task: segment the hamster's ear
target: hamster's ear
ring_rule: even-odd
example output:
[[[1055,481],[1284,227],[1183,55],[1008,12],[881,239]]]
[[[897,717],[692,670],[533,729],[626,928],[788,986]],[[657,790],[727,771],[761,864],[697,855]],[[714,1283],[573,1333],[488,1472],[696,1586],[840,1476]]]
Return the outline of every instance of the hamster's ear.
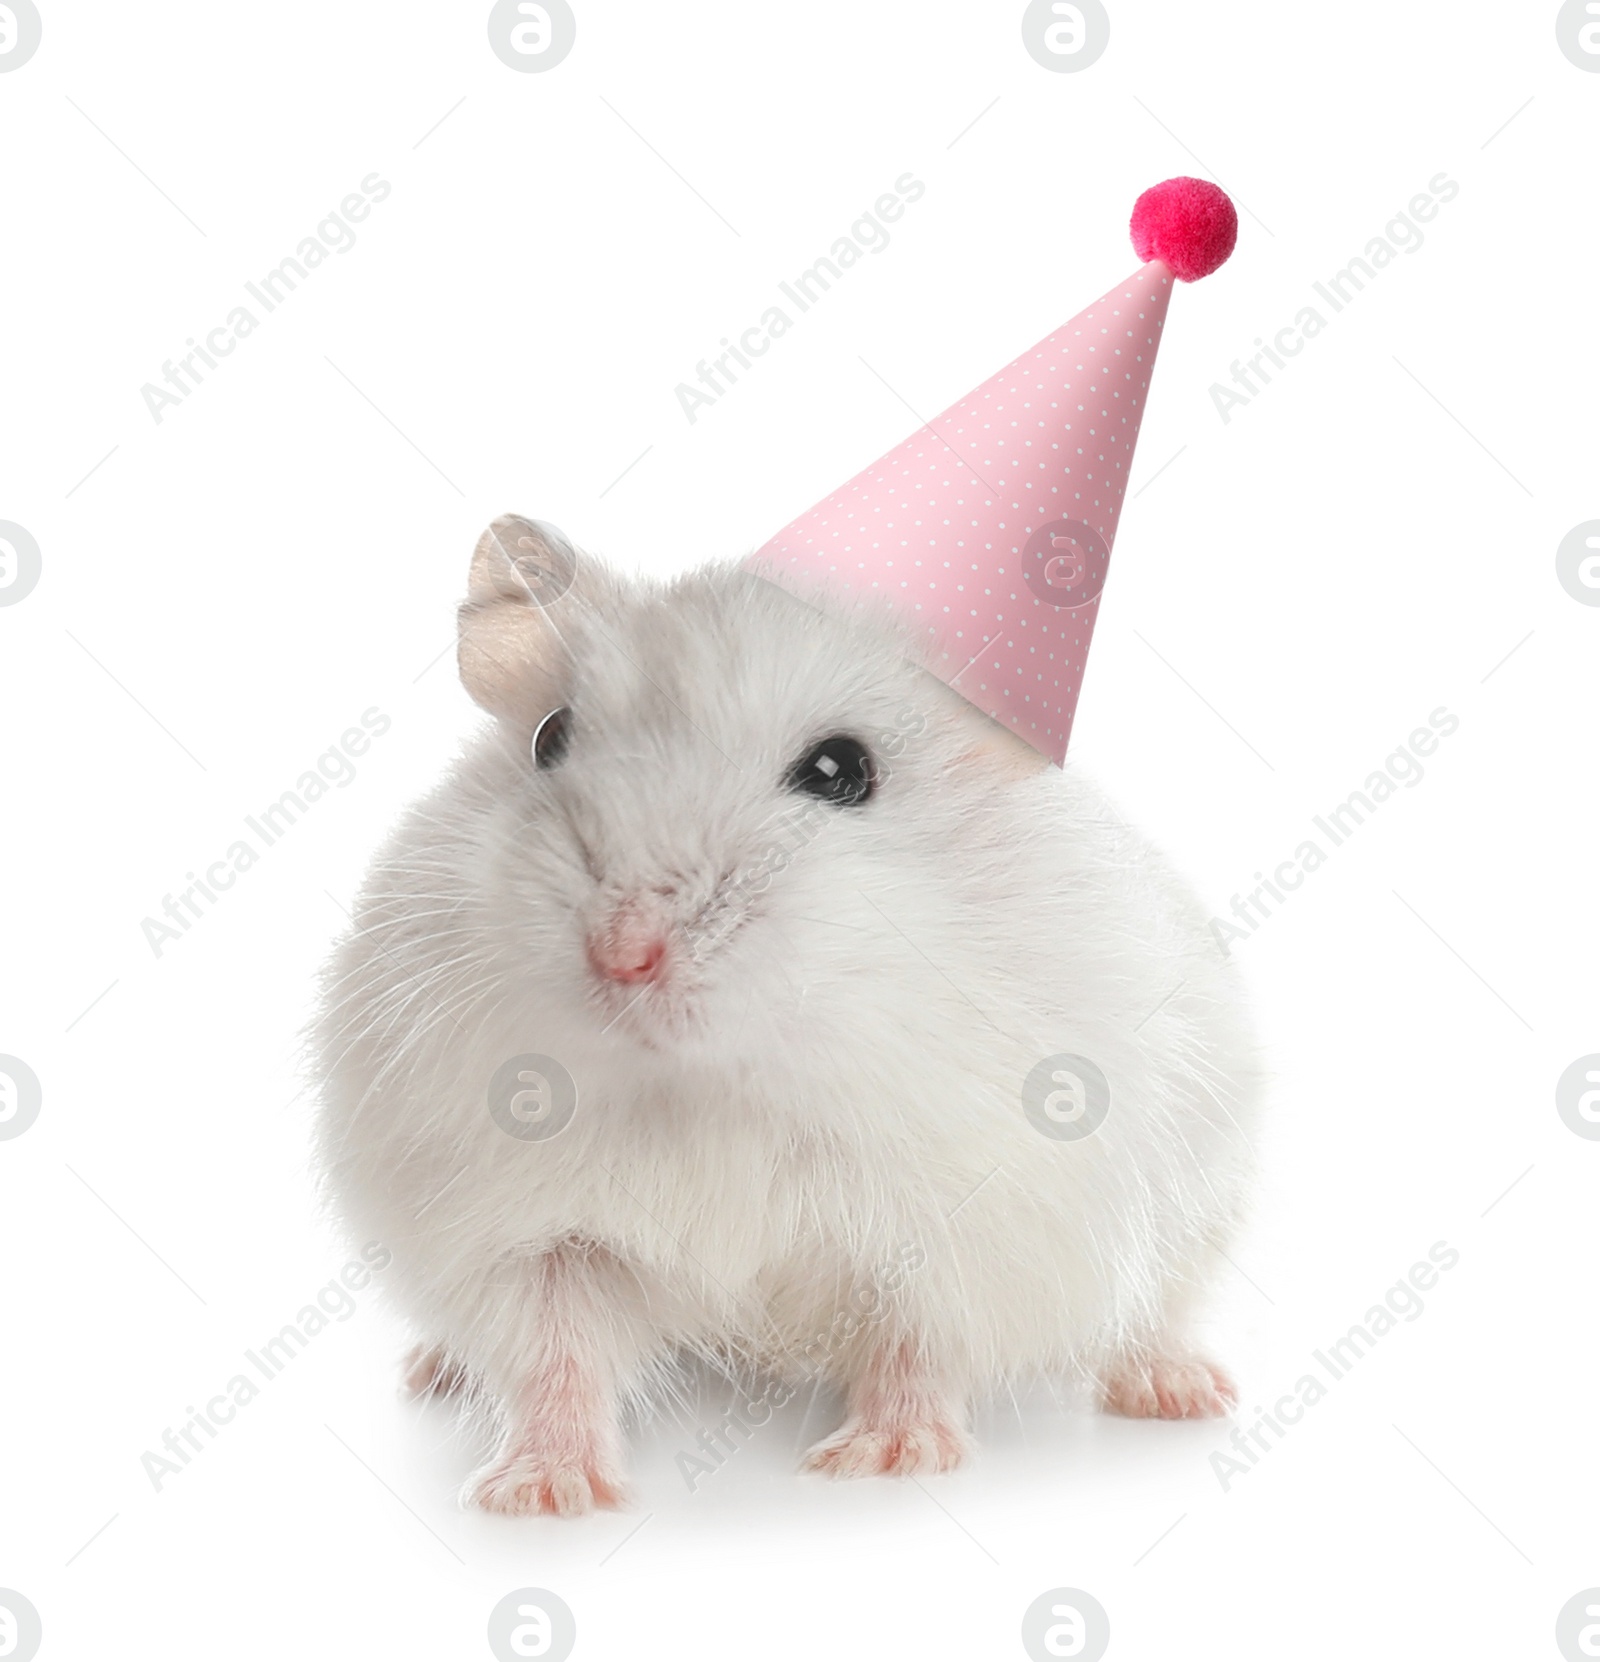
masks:
[[[577,574],[577,554],[563,534],[550,524],[507,514],[496,519],[480,536],[471,561],[468,598],[458,609],[458,665],[464,687],[480,706],[505,720],[531,726],[557,705],[568,660],[558,625]]]

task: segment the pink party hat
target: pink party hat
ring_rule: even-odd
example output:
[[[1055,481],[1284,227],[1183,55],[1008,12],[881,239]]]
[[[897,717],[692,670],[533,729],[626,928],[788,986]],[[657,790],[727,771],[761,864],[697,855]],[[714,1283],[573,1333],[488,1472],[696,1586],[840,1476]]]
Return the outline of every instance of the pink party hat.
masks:
[[[926,628],[925,667],[1059,765],[1064,758],[1173,280],[1193,281],[1222,265],[1234,248],[1238,218],[1226,193],[1207,181],[1177,177],[1149,189],[1136,202],[1129,231],[1143,267],[771,539],[745,563],[763,576],[799,590],[830,586],[887,597],[912,623]]]

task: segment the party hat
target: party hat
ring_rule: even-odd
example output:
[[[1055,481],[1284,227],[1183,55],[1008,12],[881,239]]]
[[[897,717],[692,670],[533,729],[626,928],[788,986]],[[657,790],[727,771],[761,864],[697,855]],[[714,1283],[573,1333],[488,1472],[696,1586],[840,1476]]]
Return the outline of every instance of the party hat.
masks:
[[[925,666],[972,703],[1057,763],[1064,758],[1173,280],[1192,281],[1220,267],[1235,246],[1238,219],[1228,195],[1207,181],[1179,177],[1150,188],[1136,202],[1129,231],[1143,267],[771,539],[745,562],[764,577],[807,593],[830,586],[886,598],[923,634]]]

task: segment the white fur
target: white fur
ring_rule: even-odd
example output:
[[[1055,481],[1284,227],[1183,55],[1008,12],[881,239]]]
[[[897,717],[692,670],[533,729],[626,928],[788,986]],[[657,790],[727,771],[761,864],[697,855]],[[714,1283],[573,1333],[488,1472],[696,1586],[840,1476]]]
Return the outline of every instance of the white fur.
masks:
[[[329,971],[317,1039],[324,1082],[320,1154],[332,1197],[354,1230],[391,1246],[399,1297],[426,1342],[443,1346],[499,1408],[510,1438],[529,1411],[527,1382],[569,1352],[606,1404],[645,1391],[681,1349],[853,1385],[897,1348],[954,1404],[973,1401],[1040,1372],[1112,1379],[1120,1368],[1183,1353],[1182,1315],[1237,1218],[1248,1182],[1258,1069],[1233,977],[1187,888],[1077,770],[1006,766],[1007,736],[909,661],[894,630],[867,610],[810,607],[740,570],[715,567],[660,587],[595,577],[585,603],[561,612],[565,665],[516,718],[488,725],[382,849]],[[839,731],[870,742],[889,775],[862,808],[814,806],[786,866],[768,857],[782,816],[809,801],[785,790],[784,775],[811,743]],[[502,1062],[525,1051],[556,1056],[578,1081],[572,1124],[548,1141],[517,1141],[490,1118],[486,1087]],[[672,919],[672,956],[664,986],[607,985],[587,965],[584,938],[618,900],[643,893]],[[1076,1142],[1047,1139],[1023,1113],[1022,1083],[1037,1061],[1059,1052],[1090,1057],[1112,1082],[1111,1110],[1097,1133]],[[575,737],[561,767],[535,770],[526,740],[550,701],[572,706]],[[601,1410],[596,1460],[615,1469],[614,1411]],[[840,1310],[876,1287],[874,1320],[840,1324]],[[886,1282],[885,1264],[922,1260]]]

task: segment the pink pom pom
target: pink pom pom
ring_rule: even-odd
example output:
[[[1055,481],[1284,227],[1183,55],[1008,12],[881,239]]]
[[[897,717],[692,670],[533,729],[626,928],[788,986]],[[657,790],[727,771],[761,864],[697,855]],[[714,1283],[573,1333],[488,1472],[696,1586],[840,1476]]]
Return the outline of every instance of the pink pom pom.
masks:
[[[1237,213],[1228,195],[1214,184],[1197,178],[1177,177],[1157,184],[1140,195],[1134,207],[1129,229],[1134,247],[1141,260],[1160,259],[1180,281],[1192,282],[1211,273],[1225,262],[1234,249],[1238,227]]]

